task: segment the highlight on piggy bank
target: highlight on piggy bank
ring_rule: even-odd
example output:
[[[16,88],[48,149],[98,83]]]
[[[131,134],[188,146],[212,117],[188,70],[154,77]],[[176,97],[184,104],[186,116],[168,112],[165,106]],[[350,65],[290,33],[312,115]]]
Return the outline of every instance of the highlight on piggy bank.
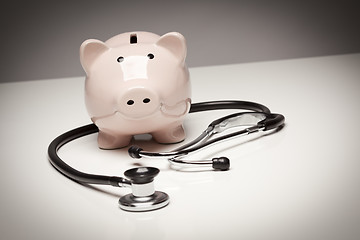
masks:
[[[152,135],[153,139],[160,143],[173,143],[182,141],[185,137],[183,122],[190,109],[191,101],[191,89],[188,69],[185,62],[187,50],[185,38],[180,33],[172,32],[160,36],[156,34],[147,32],[128,32],[113,37],[104,42],[94,39],[90,39],[83,42],[80,48],[80,61],[86,73],[85,88],[85,101],[88,114],[95,125],[99,128],[98,139],[98,146],[103,149],[113,149],[127,146],[130,142],[133,135],[148,133]]]

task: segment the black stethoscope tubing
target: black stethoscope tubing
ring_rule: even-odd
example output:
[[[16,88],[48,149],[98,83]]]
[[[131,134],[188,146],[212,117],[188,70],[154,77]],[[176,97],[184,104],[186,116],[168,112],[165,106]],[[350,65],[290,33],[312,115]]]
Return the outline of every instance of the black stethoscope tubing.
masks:
[[[73,180],[80,183],[91,184],[110,185],[118,187],[131,184],[129,180],[121,177],[100,175],[86,173],[76,170],[64,162],[58,155],[58,150],[65,144],[78,138],[98,132],[98,127],[94,124],[90,124],[69,131],[55,138],[50,144],[48,148],[48,155],[50,163],[60,172],[64,175]],[[261,113],[267,117],[258,123],[263,130],[268,130],[283,126],[285,118],[282,114],[272,114],[267,107],[261,104],[247,101],[213,101],[211,102],[191,103],[190,113],[214,110],[237,109],[254,111],[251,113]],[[176,150],[182,154],[186,154],[186,152],[198,150],[203,147],[228,138],[244,133],[245,129],[234,133],[225,135],[190,148],[189,144],[179,148]],[[228,117],[234,116],[235,114],[230,115],[213,121],[209,126],[214,125]]]

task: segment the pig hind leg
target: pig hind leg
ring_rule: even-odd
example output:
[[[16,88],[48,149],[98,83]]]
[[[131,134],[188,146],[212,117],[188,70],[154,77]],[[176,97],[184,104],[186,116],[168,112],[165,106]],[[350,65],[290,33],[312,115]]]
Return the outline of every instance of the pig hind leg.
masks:
[[[114,149],[126,147],[130,142],[132,138],[132,136],[122,135],[118,135],[110,134],[104,131],[100,130],[99,131],[98,136],[98,140],[97,138],[99,148],[104,149]]]
[[[156,142],[167,144],[170,143],[175,143],[183,141],[185,138],[185,132],[183,127],[181,124],[173,127],[169,127],[162,130],[151,133]]]

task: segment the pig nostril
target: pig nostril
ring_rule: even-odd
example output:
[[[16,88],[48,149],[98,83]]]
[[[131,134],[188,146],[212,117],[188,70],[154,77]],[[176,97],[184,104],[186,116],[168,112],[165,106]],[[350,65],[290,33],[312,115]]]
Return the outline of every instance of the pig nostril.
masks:
[[[145,98],[144,100],[143,98],[143,103],[149,103],[150,101],[150,99],[149,98]]]
[[[127,103],[127,105],[133,105],[134,103],[134,101],[132,100],[128,100]]]

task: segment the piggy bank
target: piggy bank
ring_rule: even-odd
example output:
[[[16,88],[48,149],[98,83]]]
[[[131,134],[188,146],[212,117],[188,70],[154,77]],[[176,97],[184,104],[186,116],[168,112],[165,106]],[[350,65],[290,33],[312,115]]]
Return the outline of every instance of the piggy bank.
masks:
[[[191,103],[191,92],[188,69],[185,63],[187,49],[185,39],[180,33],[172,32],[161,36],[147,32],[130,32],[117,35],[104,42],[94,39],[90,39],[83,42],[80,48],[80,61],[86,73],[85,88],[85,99],[86,107],[92,121],[99,128],[98,139],[98,146],[103,149],[113,149],[127,146],[134,135],[147,133],[151,134],[154,140],[160,143],[173,143],[182,141],[185,137],[183,126],[184,119],[189,111]]]

